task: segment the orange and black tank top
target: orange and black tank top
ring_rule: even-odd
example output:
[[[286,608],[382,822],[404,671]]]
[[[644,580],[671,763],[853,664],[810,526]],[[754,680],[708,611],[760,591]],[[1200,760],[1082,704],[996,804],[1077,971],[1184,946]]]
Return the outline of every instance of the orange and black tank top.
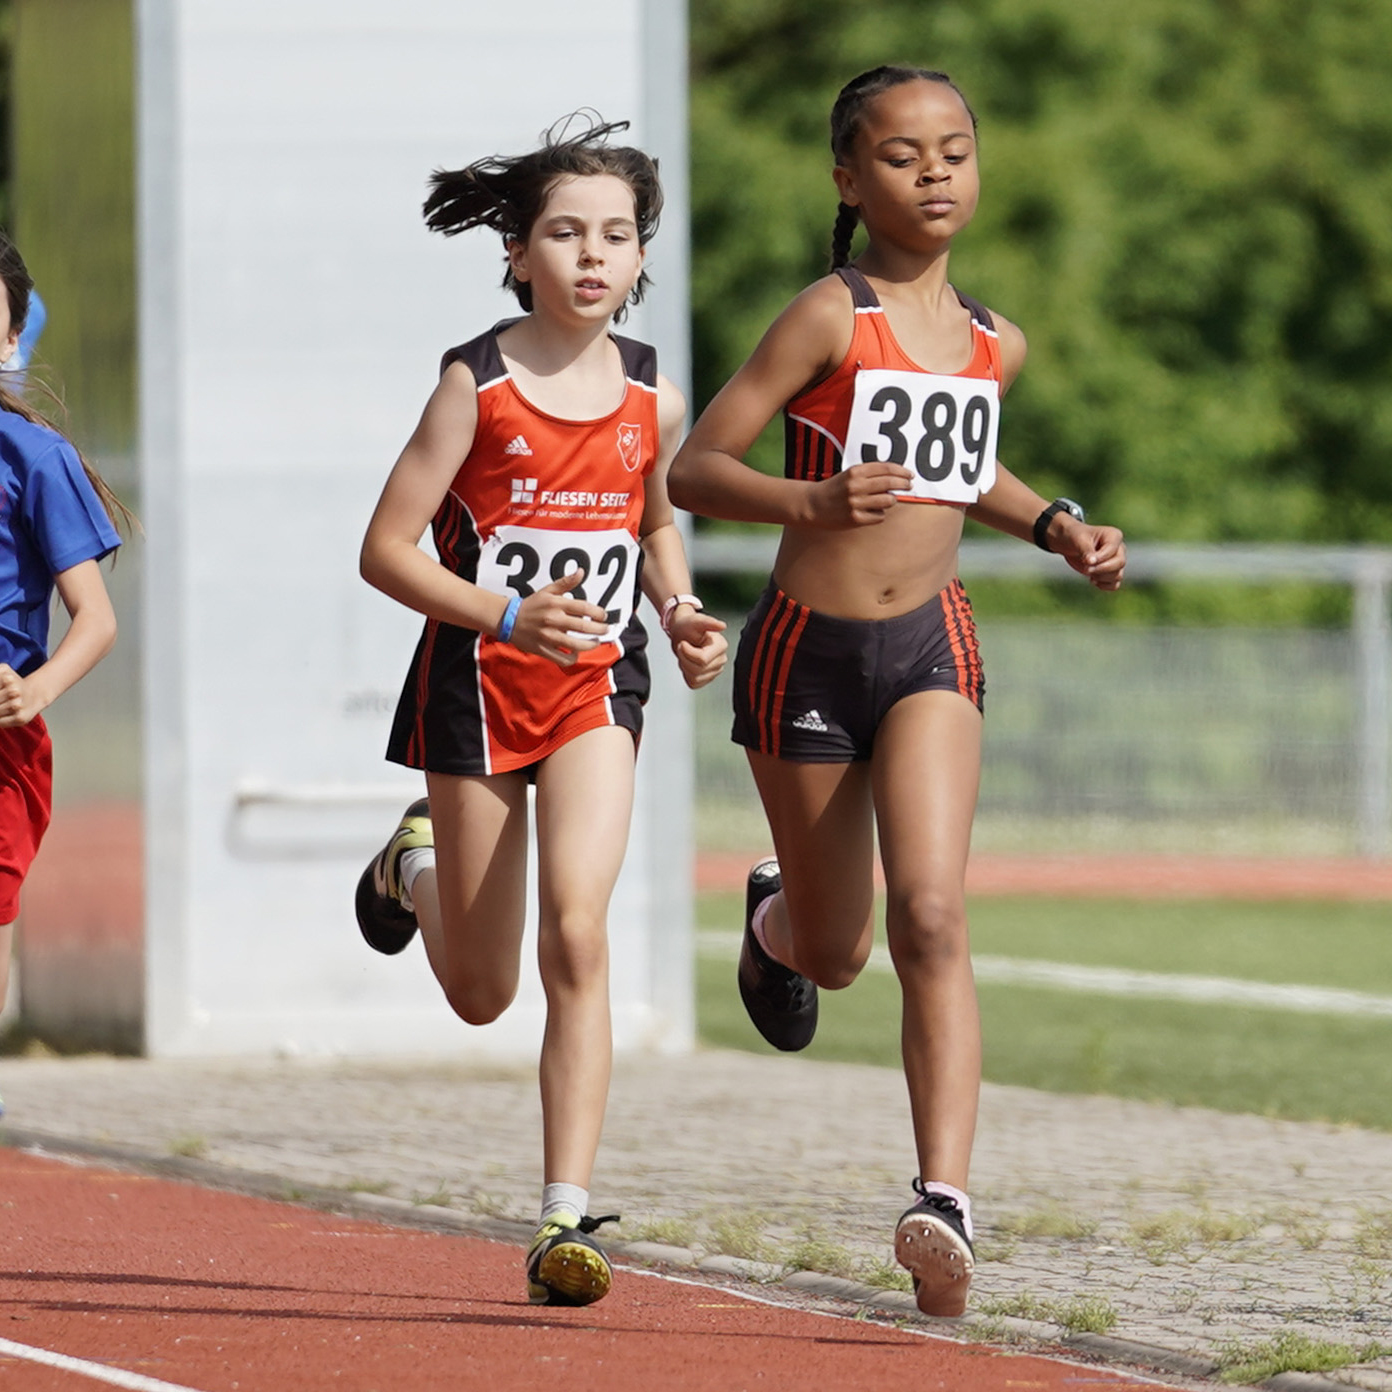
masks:
[[[999,338],[987,308],[954,290],[971,317],[972,353],[966,367],[954,374],[928,373],[900,348],[875,292],[862,273],[850,266],[836,270],[852,294],[855,327],[846,356],[829,376],[799,394],[785,406],[785,476],[814,482],[860,462],[887,461],[904,464],[916,474],[910,500],[968,507],[994,483],[1002,373]]]
[[[442,561],[465,578],[497,592],[525,593],[556,578],[551,550],[567,546],[566,534],[573,534],[573,546],[590,547],[594,538],[583,534],[624,532],[636,542],[644,504],[644,481],[655,464],[658,443],[656,351],[648,345],[614,335],[625,375],[625,396],[611,412],[590,422],[549,416],[524,398],[506,367],[496,339],[504,324],[443,355],[441,373],[454,361],[462,361],[473,373],[477,388],[478,420],[473,443],[433,521],[433,535]],[[585,567],[592,580],[584,590],[609,597],[594,600],[611,609],[635,586],[631,563],[620,570],[604,564]],[[507,551],[506,539],[518,537],[547,554],[522,560]],[[544,544],[545,535],[559,538],[549,549]]]
[[[455,774],[489,774],[531,766],[590,726],[618,723],[610,700],[621,692],[647,697],[646,636],[636,611],[640,590],[640,529],[647,481],[658,453],[657,354],[650,346],[614,335],[625,377],[623,395],[613,409],[592,421],[551,417],[522,396],[504,361],[496,338],[501,326],[443,355],[442,372],[455,360],[469,366],[477,387],[478,419],[473,442],[433,519],[432,535],[442,565],[490,592],[522,598],[580,568],[585,578],[574,594],[606,609],[610,626],[605,639],[564,668],[485,634],[428,618],[398,708],[387,757],[414,767]]]

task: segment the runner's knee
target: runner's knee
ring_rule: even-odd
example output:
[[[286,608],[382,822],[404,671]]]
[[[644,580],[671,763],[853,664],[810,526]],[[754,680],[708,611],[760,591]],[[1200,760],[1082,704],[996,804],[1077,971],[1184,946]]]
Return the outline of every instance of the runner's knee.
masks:
[[[938,970],[968,955],[967,917],[961,893],[939,891],[929,886],[890,895],[887,906],[886,922],[889,947],[897,970]]]
[[[869,945],[863,950],[859,947],[848,954],[843,947],[828,948],[806,947],[799,943],[797,965],[800,972],[822,989],[839,990],[846,988],[856,980],[868,959]]]
[[[867,873],[864,893],[836,893],[834,889],[795,884],[789,894],[788,875],[784,872],[784,898],[796,954],[798,970],[821,989],[832,990],[844,989],[855,981],[868,961],[873,942],[873,894]],[[855,925],[855,941],[848,943],[847,925]]]
[[[476,979],[465,982],[451,981],[445,988],[446,997],[450,1006],[461,1019],[472,1025],[485,1025],[493,1022],[501,1016],[515,997],[518,983],[515,978],[511,980],[480,981]]]
[[[810,926],[800,919],[790,918],[795,949],[797,969],[821,989],[838,990],[846,988],[856,980],[868,960],[873,942],[873,924],[867,911],[864,924],[854,942],[848,942],[845,931],[837,931],[834,925],[821,919]]]
[[[539,963],[543,984],[547,992],[580,990],[592,985],[598,980],[607,980],[608,964],[608,945],[605,924],[586,914],[564,915],[553,929],[542,932],[539,949]]]

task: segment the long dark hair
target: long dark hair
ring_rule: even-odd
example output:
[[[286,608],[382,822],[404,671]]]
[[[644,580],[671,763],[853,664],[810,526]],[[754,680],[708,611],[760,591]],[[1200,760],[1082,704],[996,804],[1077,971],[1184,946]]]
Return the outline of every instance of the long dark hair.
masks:
[[[488,227],[500,233],[506,245],[526,241],[555,182],[564,177],[610,174],[622,180],[633,193],[639,245],[645,246],[656,230],[663,201],[656,160],[634,147],[606,145],[608,136],[628,129],[629,121],[603,123],[595,113],[577,112],[554,124],[543,136],[540,148],[517,157],[489,156],[457,171],[435,170],[430,179],[431,191],[422,208],[428,228],[448,236],[476,227]],[[524,311],[532,311],[531,286],[517,281],[509,263],[501,284],[515,294]],[[628,300],[639,303],[649,283],[645,270],[639,277]],[[578,134],[568,134],[578,120],[587,123]]]
[[[844,165],[851,157],[865,107],[873,98],[894,87],[912,81],[927,81],[941,83],[952,89],[962,101],[976,132],[977,118],[965,96],[955,82],[944,72],[908,66],[883,65],[857,75],[843,87],[837,97],[831,112],[831,149],[837,165]],[[833,228],[831,260],[832,270],[845,265],[849,260],[852,239],[859,217],[857,209],[841,201]]]
[[[3,281],[9,309],[11,331],[17,334],[22,331],[28,317],[34,282],[16,246],[5,233],[0,232],[0,277]],[[138,524],[134,516],[117,497],[99,473],[74,446],[87,477],[112,522],[128,535]],[[32,423],[63,433],[51,419],[8,388],[0,384],[0,409],[15,414]]]

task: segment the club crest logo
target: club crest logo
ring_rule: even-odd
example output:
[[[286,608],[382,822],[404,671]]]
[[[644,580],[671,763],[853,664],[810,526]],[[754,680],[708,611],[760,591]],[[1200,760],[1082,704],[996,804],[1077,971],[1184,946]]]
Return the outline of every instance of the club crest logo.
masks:
[[[640,468],[642,457],[642,424],[619,423],[617,434],[617,443],[621,460],[626,470],[633,472]]]

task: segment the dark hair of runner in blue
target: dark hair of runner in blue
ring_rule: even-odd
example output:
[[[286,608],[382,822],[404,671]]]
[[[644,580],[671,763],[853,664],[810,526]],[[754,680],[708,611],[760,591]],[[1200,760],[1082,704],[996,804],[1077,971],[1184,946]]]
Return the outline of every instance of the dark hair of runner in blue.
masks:
[[[556,182],[565,178],[610,174],[622,180],[632,191],[639,244],[644,247],[657,229],[663,199],[656,161],[638,148],[607,145],[607,137],[628,129],[629,121],[604,123],[595,112],[580,111],[562,119],[545,132],[539,149],[515,157],[489,156],[458,170],[435,170],[430,179],[430,192],[422,208],[428,228],[448,236],[480,226],[498,231],[506,245],[527,239]],[[503,287],[515,294],[524,311],[532,311],[531,287],[515,279],[510,264],[503,277]],[[649,284],[646,271],[642,272],[629,297],[629,303],[638,304]]]
[[[953,90],[961,100],[971,120],[974,134],[977,127],[976,116],[961,90],[945,72],[908,66],[883,65],[857,75],[842,88],[833,106],[830,120],[832,153],[837,164],[845,164],[852,155],[864,108],[873,98],[894,87],[913,81],[926,81],[942,83]],[[839,203],[832,236],[831,269],[835,269],[849,262],[852,239],[859,217],[858,210],[844,203]]]
[[[9,311],[11,333],[17,335],[22,331],[28,318],[34,282],[17,247],[4,232],[0,232],[0,278],[3,282]],[[76,452],[89,481],[113,524],[128,532],[138,526],[135,517],[116,496],[101,476],[82,455],[81,451]],[[0,385],[0,409],[62,434],[52,420],[34,407],[15,391]],[[39,384],[61,411],[62,401],[45,382]],[[22,377],[24,373],[14,372],[9,376]]]

